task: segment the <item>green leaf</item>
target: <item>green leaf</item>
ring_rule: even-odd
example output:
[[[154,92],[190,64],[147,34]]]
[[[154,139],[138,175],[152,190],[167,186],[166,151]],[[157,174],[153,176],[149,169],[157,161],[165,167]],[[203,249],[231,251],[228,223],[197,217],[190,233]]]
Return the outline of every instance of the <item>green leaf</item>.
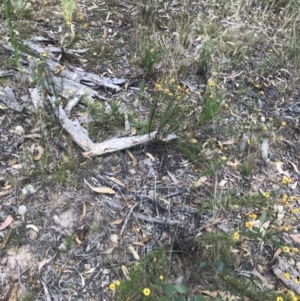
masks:
[[[170,300],[169,297],[165,296],[163,296],[159,298],[158,301],[169,301]]]
[[[177,301],[186,301],[186,297],[184,296],[179,296],[177,297],[176,297],[172,300]]]
[[[199,294],[196,295],[191,297],[190,296],[190,301],[206,301],[209,300],[205,297]]]
[[[217,265],[217,272],[218,272],[222,271],[224,267],[224,263],[222,261],[218,260]]]
[[[163,290],[166,295],[169,296],[174,295],[172,294],[176,293],[176,290],[174,286],[169,284],[164,284],[162,287]]]
[[[199,268],[205,268],[210,265],[208,263],[204,261],[205,262],[201,262],[201,265],[200,263]]]
[[[178,292],[182,294],[186,294],[189,293],[189,288],[182,284],[179,284],[179,285],[174,288],[178,291]]]
[[[267,211],[263,211],[260,217],[259,216],[259,220],[262,222],[260,223],[264,223],[266,221],[267,217]]]

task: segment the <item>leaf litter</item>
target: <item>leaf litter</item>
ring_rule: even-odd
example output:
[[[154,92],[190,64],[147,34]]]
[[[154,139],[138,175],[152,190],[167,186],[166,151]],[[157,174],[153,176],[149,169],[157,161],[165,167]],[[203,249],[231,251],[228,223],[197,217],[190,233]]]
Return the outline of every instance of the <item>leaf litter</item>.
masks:
[[[43,124],[35,126],[37,120],[32,116],[20,115],[31,105],[30,96],[37,113],[42,106],[41,102],[43,98],[39,91],[24,92],[22,87],[3,87],[0,91],[1,110],[6,116],[1,121],[1,158],[4,163],[1,167],[1,219],[3,266],[1,281],[1,295],[15,300],[18,288],[9,280],[18,278],[25,282],[31,278],[39,279],[35,286],[47,301],[60,294],[72,299],[96,298],[92,291],[101,288],[103,292],[100,300],[110,300],[111,296],[106,286],[117,277],[111,263],[129,262],[132,255],[136,261],[148,250],[154,248],[165,226],[175,227],[176,231],[170,231],[161,242],[167,245],[167,240],[182,240],[182,252],[189,253],[190,241],[188,237],[202,236],[205,232],[213,232],[218,227],[232,231],[237,227],[242,228],[252,210],[262,213],[266,207],[272,208],[273,204],[265,206],[265,199],[259,204],[253,204],[253,208],[242,207],[235,211],[235,203],[229,209],[222,204],[215,215],[209,209],[211,196],[223,195],[222,188],[230,185],[230,191],[242,200],[242,195],[249,198],[257,192],[273,192],[270,198],[274,204],[281,203],[283,194],[300,196],[297,185],[299,179],[297,151],[299,147],[296,126],[287,128],[268,122],[266,118],[275,116],[290,123],[297,119],[297,93],[291,96],[289,105],[274,93],[279,82],[288,86],[290,75],[289,66],[279,67],[271,74],[257,75],[251,65],[256,58],[251,52],[245,60],[246,68],[240,72],[233,70],[222,71],[218,86],[228,86],[234,98],[241,78],[261,87],[257,96],[258,112],[249,112],[251,105],[255,106],[250,95],[245,96],[244,100],[232,104],[219,126],[228,129],[234,124],[245,125],[247,132],[233,136],[221,130],[214,132],[204,128],[188,141],[193,145],[203,141],[201,155],[204,159],[196,166],[175,149],[153,148],[147,145],[149,137],[139,142],[135,137],[126,137],[122,147],[115,147],[119,137],[112,137],[113,142],[99,150],[87,136],[85,129],[75,118],[83,94],[93,103],[96,99],[107,102],[107,109],[111,110],[111,101],[119,97],[135,99],[135,87],[131,84],[141,72],[134,69],[126,57],[124,50],[116,50],[101,66],[89,62],[84,56],[88,50],[88,42],[83,40],[81,49],[66,49],[66,55],[75,55],[79,68],[70,63],[70,69],[55,62],[62,51],[61,47],[46,46],[40,39],[34,39],[26,45],[39,54],[46,52],[49,56],[46,63],[53,74],[52,80],[65,99],[69,90],[77,91],[66,106],[61,105],[57,119],[66,132],[45,131]],[[124,41],[133,31],[125,20],[126,10],[134,14],[134,5],[120,3],[122,16],[110,15],[109,8],[102,3],[102,13],[95,5],[86,12],[102,15],[105,25],[99,20],[93,21],[95,26],[107,27],[103,32],[104,50],[98,49],[104,53],[115,42],[114,38],[119,29]],[[273,222],[298,231],[287,215],[297,217],[293,211],[299,207],[297,202],[292,205],[283,202],[281,207],[277,206],[272,213],[255,224],[263,237],[267,235]],[[287,261],[285,253],[277,256],[272,269],[285,286],[297,292],[297,287],[283,275],[288,271],[292,279],[299,277],[293,266],[297,266],[298,254],[292,254],[294,261]],[[263,274],[244,257],[244,263],[250,273],[260,280],[262,285],[269,288],[273,287],[268,273]],[[182,81],[196,97],[204,79],[192,76]],[[277,244],[296,246],[298,242],[297,233],[287,235],[280,233]],[[211,171],[209,164],[225,153],[228,158],[219,170]],[[252,256],[263,251],[266,245],[253,243],[246,251]],[[71,147],[70,157],[75,160],[76,168],[66,164],[60,159],[67,154]],[[69,290],[67,285],[54,290],[54,277],[63,283],[75,285],[75,290]],[[225,19],[220,21],[223,27],[244,26],[241,21],[236,23]],[[84,165],[80,152],[70,141],[70,136],[85,153],[88,160]],[[1,71],[1,76],[18,78],[19,74],[15,70]],[[257,32],[264,31],[268,38],[269,25],[259,21]],[[201,49],[201,38],[192,41],[194,55]],[[83,264],[86,260],[90,266],[91,276],[85,276]],[[56,250],[63,241],[69,242],[65,253]],[[249,173],[246,163],[252,153],[256,153]],[[32,229],[39,234],[31,242],[26,235]],[[111,151],[122,153],[100,158],[91,158]],[[199,203],[204,214],[198,219],[194,214]],[[281,175],[291,178],[292,182],[283,187]],[[232,56],[240,52],[238,43],[225,42],[235,47]],[[261,121],[267,129],[261,136],[257,135]],[[270,45],[274,52],[281,51],[282,44]],[[121,268],[125,277],[130,279],[127,267],[123,264]],[[174,13],[178,4],[171,2],[169,14]],[[21,240],[18,245],[11,237],[17,233]],[[60,177],[64,186],[55,183],[52,179]],[[228,211],[233,215],[234,225],[228,221]],[[229,297],[221,290],[211,294]],[[122,151],[134,146],[128,153],[130,160]],[[41,25],[47,21],[42,20],[39,29],[44,36],[45,32]],[[181,35],[174,31],[173,43]],[[281,139],[272,134],[276,130],[280,131]],[[87,9],[86,3],[78,3],[82,9]],[[124,244],[120,251],[116,246],[119,242]],[[55,44],[54,40],[48,39],[46,44]],[[60,79],[62,75],[66,78],[63,86]],[[36,135],[29,134],[32,129],[40,134]],[[206,175],[196,170],[209,170]],[[49,99],[50,106],[58,100]],[[247,122],[258,127],[246,127]],[[27,211],[17,211],[23,205]],[[115,68],[109,63],[115,59]],[[141,230],[133,231],[137,224]],[[95,179],[92,173],[102,176]],[[10,51],[10,45],[2,45]],[[67,144],[65,149],[58,146]],[[166,198],[170,202],[160,202]],[[283,213],[288,206],[288,214]],[[11,209],[15,217],[9,215]],[[164,206],[171,203],[170,209]],[[12,179],[18,179],[17,185]],[[261,51],[258,47],[255,54]]]

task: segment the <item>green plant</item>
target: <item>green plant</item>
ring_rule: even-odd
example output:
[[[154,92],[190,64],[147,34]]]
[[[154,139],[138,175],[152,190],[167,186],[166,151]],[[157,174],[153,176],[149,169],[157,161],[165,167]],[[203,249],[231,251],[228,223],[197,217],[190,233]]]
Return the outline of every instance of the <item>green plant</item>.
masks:
[[[27,2],[23,0],[10,0],[11,5],[14,10],[14,13],[19,14],[21,14],[30,10],[31,8],[31,3]]]
[[[155,92],[149,103],[150,110],[147,119],[147,128],[148,134],[154,130],[157,131],[156,137],[163,137],[170,133],[177,133],[181,135],[191,126],[194,124],[195,116],[193,112],[195,109],[195,104],[189,102],[191,92],[190,92],[188,88],[185,88],[180,85],[176,84],[176,80],[170,76],[165,79],[155,83]]]
[[[72,246],[73,238],[73,236],[71,235],[67,235],[69,236],[66,236],[63,242],[63,244],[60,249],[62,250],[60,251],[66,252],[70,250]]]
[[[110,289],[116,290],[116,300],[134,300],[171,301],[185,301],[189,300],[200,301],[206,301],[208,299],[199,294],[193,294],[187,286],[183,284],[173,285],[164,281],[164,276],[168,261],[166,255],[166,251],[162,248],[154,251],[137,262],[129,271],[123,267],[123,274],[126,270],[126,278],[123,282],[118,280],[115,282],[110,284]]]
[[[141,67],[145,69],[148,76],[149,75],[152,73],[152,72],[155,65],[156,64],[161,60],[161,52],[160,47],[151,42],[146,42],[144,46],[144,47],[141,59]]]
[[[35,299],[35,298],[32,292],[24,292],[26,293],[22,293],[20,297],[20,300],[23,301],[34,301]]]
[[[67,27],[69,27],[71,34],[72,40],[75,36],[74,25],[73,26],[72,20],[73,14],[76,7],[76,2],[73,0],[60,0],[61,4],[61,7],[58,7],[58,8],[63,14]]]
[[[224,94],[223,92],[218,90],[216,86],[215,80],[209,79],[208,84],[206,92],[203,98],[203,110],[198,120],[198,124],[200,125],[215,118],[220,111],[222,105],[222,101],[224,98]]]
[[[13,26],[11,17],[10,8],[10,4],[9,0],[3,0],[4,12],[4,13],[8,27],[10,36],[11,44],[14,51],[14,60],[15,64],[21,73],[22,72],[22,68],[21,61],[20,63],[21,57],[19,51],[18,42],[17,42]]]

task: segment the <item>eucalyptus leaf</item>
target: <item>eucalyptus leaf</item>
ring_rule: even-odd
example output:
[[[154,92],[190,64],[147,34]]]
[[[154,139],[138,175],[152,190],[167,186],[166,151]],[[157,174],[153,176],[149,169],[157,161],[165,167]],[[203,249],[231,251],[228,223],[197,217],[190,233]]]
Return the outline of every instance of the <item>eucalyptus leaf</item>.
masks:
[[[178,292],[182,294],[186,294],[189,293],[189,288],[182,284],[179,284],[179,285],[174,288],[178,291]]]
[[[176,297],[172,300],[177,301],[186,301],[186,297],[184,296],[179,296],[177,297]]]
[[[170,284],[164,284],[162,287],[162,288],[164,292],[164,294],[165,292],[167,296],[170,296],[177,292],[174,286]]]

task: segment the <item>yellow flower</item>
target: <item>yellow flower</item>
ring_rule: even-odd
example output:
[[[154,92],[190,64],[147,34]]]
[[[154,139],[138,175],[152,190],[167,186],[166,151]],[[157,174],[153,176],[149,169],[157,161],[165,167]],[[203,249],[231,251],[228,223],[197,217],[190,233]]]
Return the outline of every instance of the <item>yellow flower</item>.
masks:
[[[164,280],[164,276],[162,275],[160,275],[159,278],[161,281]]]
[[[286,232],[290,230],[290,226],[286,226],[284,229]]]
[[[116,286],[118,286],[122,283],[118,280],[116,281],[115,282]]]
[[[297,284],[299,283],[299,280],[296,278],[294,278],[293,281],[296,285]]]
[[[249,214],[249,217],[255,220],[257,217],[257,216],[254,212],[253,214]]]
[[[32,58],[29,54],[27,57],[28,61],[29,60]]]
[[[183,98],[179,95],[177,97],[178,102],[179,101]]]
[[[238,232],[234,232],[233,237],[234,240],[239,240],[240,236]]]
[[[298,248],[292,248],[292,252],[294,253],[298,253],[299,252]]]
[[[249,139],[247,139],[247,144],[250,145],[251,144],[251,140]]]
[[[289,205],[288,201],[284,201],[283,203],[285,207],[288,207]]]
[[[286,122],[284,121],[282,121],[281,124],[282,127],[285,127],[286,126]]]
[[[229,105],[226,103],[225,102],[224,107],[226,110],[229,109]]]
[[[109,286],[110,290],[115,290],[116,288],[116,284],[115,283],[111,283]]]
[[[88,28],[89,24],[88,23],[84,23],[83,26],[85,29]]]
[[[282,182],[282,184],[287,184],[291,183],[291,178],[290,178],[286,176],[284,176]]]
[[[226,162],[227,158],[226,156],[222,156],[221,158],[224,162],[225,160]]]
[[[273,122],[271,121],[273,121],[273,117],[269,117],[269,121]]]
[[[287,199],[289,197],[285,194],[283,194],[281,198],[281,199],[284,203]]]
[[[290,196],[291,201],[294,202],[297,200],[297,197],[293,195],[294,196]]]
[[[297,218],[293,216],[292,219],[293,223],[294,222],[298,219]]]
[[[283,301],[283,298],[282,297],[278,297],[277,296],[276,301]]]
[[[170,92],[169,94],[168,92],[168,96],[172,97],[173,95],[174,94]]]
[[[151,292],[149,288],[144,288],[143,293],[145,296],[149,296]]]
[[[253,85],[257,88],[259,88],[261,86],[258,84]]]
[[[83,20],[84,19],[84,15],[82,13],[78,12],[77,15],[80,20]]]
[[[292,299],[292,301],[298,301],[298,298],[295,296],[293,296]]]
[[[299,213],[299,208],[294,208],[290,211],[292,211],[292,213],[297,214]]]
[[[268,192],[263,192],[263,196],[266,198],[269,198],[270,197],[270,193]]]
[[[282,249],[284,253],[289,253],[290,252],[290,248],[288,246],[284,246]]]
[[[156,83],[155,86],[158,91],[162,90],[161,89],[161,85],[158,83]]]
[[[208,85],[212,87],[215,86],[216,86],[216,84],[214,80],[210,79],[208,81]]]
[[[267,126],[265,125],[263,125],[262,128],[263,131],[267,131]]]
[[[290,279],[290,274],[286,272],[285,274],[284,272],[284,276],[286,279]]]
[[[170,79],[170,84],[171,84],[175,83],[175,79],[173,78]]]
[[[247,222],[246,222],[245,226],[247,227],[245,228],[252,229],[254,224],[252,223],[254,222],[249,221]]]
[[[47,52],[46,54],[45,52],[41,54],[41,56],[46,57],[47,57]]]
[[[289,292],[288,290],[288,296],[293,297],[295,296],[295,293],[294,292],[290,290]]]
[[[182,90],[180,89],[182,89],[180,85],[177,85],[177,90],[180,91]]]

